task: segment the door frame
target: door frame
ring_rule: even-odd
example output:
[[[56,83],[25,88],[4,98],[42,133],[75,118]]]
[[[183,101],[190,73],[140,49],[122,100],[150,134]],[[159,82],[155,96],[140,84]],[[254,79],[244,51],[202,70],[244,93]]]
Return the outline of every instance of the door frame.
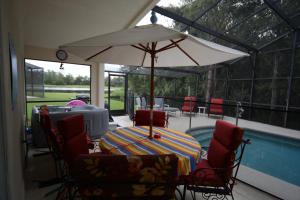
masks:
[[[128,75],[123,73],[118,73],[106,71],[108,74],[108,107],[109,110],[112,115],[122,115],[126,114],[127,108],[127,103],[128,85]],[[112,110],[110,109],[111,91],[111,77],[124,77],[124,109],[122,110]]]
[[[5,94],[3,78],[4,75],[5,77],[4,71],[4,67],[0,67],[0,120],[0,199],[8,199],[9,195],[8,186],[8,172],[7,165],[8,163],[7,158],[7,154],[6,150],[7,146],[6,133],[6,128],[5,111],[4,113],[5,105],[4,107],[5,100],[4,98]],[[3,47],[4,43],[3,42],[3,25],[2,21],[3,7],[3,1],[0,1],[0,49],[6,49],[4,48]],[[0,51],[0,66],[4,66],[4,55],[3,51]]]

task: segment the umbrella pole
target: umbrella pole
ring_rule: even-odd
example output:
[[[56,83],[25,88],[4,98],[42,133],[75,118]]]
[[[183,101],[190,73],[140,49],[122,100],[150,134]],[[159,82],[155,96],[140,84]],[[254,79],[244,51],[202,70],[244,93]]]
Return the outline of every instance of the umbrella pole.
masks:
[[[150,123],[149,136],[147,136],[151,139],[153,138],[152,134],[153,120],[153,111],[154,95],[154,62],[155,56],[154,43],[152,43],[151,60],[151,65],[150,82]]]

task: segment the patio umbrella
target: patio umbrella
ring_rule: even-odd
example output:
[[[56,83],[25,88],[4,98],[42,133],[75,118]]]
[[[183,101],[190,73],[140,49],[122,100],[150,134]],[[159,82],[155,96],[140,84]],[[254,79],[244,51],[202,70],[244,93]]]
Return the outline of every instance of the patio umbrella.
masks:
[[[249,55],[246,53],[232,49],[197,37],[155,24],[149,24],[151,25],[140,26],[129,29],[102,35],[63,45],[61,48],[88,61],[92,61],[104,63],[149,67],[151,68],[150,89],[150,125],[149,138],[152,138],[153,105],[154,91],[154,67],[168,67],[191,66],[202,66],[215,64]]]

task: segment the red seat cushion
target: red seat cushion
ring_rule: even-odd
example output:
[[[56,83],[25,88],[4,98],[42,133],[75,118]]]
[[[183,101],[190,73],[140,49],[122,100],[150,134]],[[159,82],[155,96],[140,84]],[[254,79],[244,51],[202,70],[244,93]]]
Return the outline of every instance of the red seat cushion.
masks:
[[[241,144],[243,136],[243,129],[240,128],[232,124],[225,121],[219,120],[217,120],[213,137],[217,140],[227,148],[232,150],[236,150],[237,147]]]
[[[191,184],[207,186],[222,186],[226,183],[224,181],[214,169],[209,165],[208,160],[204,159],[202,161],[197,164],[196,171],[193,173],[187,176],[182,176],[180,177],[180,181],[183,183],[187,183]]]
[[[75,136],[64,144],[64,155],[67,162],[73,162],[79,155],[84,154],[89,154],[88,145],[86,138],[86,134],[83,132]]]

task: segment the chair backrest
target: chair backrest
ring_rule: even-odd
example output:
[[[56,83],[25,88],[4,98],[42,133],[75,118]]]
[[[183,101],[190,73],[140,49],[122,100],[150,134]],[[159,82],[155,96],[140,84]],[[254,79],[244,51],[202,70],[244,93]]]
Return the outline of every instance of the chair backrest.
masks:
[[[184,102],[181,110],[186,112],[193,111],[194,111],[194,110],[196,106],[196,102],[197,98],[194,96],[189,96],[184,98]]]
[[[230,123],[221,120],[217,120],[215,128],[211,142],[208,151],[207,158],[209,165],[213,168],[222,168],[227,170],[221,174],[225,182],[228,182],[232,174],[233,167],[235,159],[235,156],[237,149],[242,142],[243,134],[244,130]]]
[[[136,113],[134,118],[135,124],[135,126],[149,126],[150,124],[150,110],[136,110]],[[167,120],[166,113],[162,111],[153,110],[153,126],[164,127],[167,125]]]
[[[75,136],[83,132],[84,132],[84,118],[82,114],[75,114],[77,115],[73,115],[69,116],[57,121],[57,126],[58,130],[63,137],[66,142]]]
[[[79,156],[80,155],[85,154],[89,154],[89,149],[87,140],[85,132],[82,132],[73,137],[67,141],[65,141],[63,149],[64,156],[65,162],[66,160],[68,164],[72,164]]]
[[[146,108],[147,106],[147,102],[145,97],[141,97],[141,106],[142,108]]]
[[[44,109],[40,109],[40,120],[41,126],[46,137],[48,147],[52,153],[52,154],[55,158],[60,157],[61,157],[63,149],[63,140],[61,136],[56,129],[55,130],[52,126],[51,120],[48,109],[42,108]]]
[[[107,155],[92,154],[88,155],[81,155],[70,167],[70,174],[75,183],[74,186],[78,188],[80,196],[83,198],[88,198],[115,199],[117,194],[118,199],[173,199],[175,194],[178,160],[178,159],[174,154],[166,155],[142,155],[136,156],[114,155]]]
[[[211,98],[211,102],[210,100],[211,103],[209,107],[210,111],[210,112],[217,113],[223,113],[223,107],[222,107],[224,100],[220,98]]]
[[[141,101],[140,97],[136,97],[135,100],[136,104],[138,108],[141,108]]]

